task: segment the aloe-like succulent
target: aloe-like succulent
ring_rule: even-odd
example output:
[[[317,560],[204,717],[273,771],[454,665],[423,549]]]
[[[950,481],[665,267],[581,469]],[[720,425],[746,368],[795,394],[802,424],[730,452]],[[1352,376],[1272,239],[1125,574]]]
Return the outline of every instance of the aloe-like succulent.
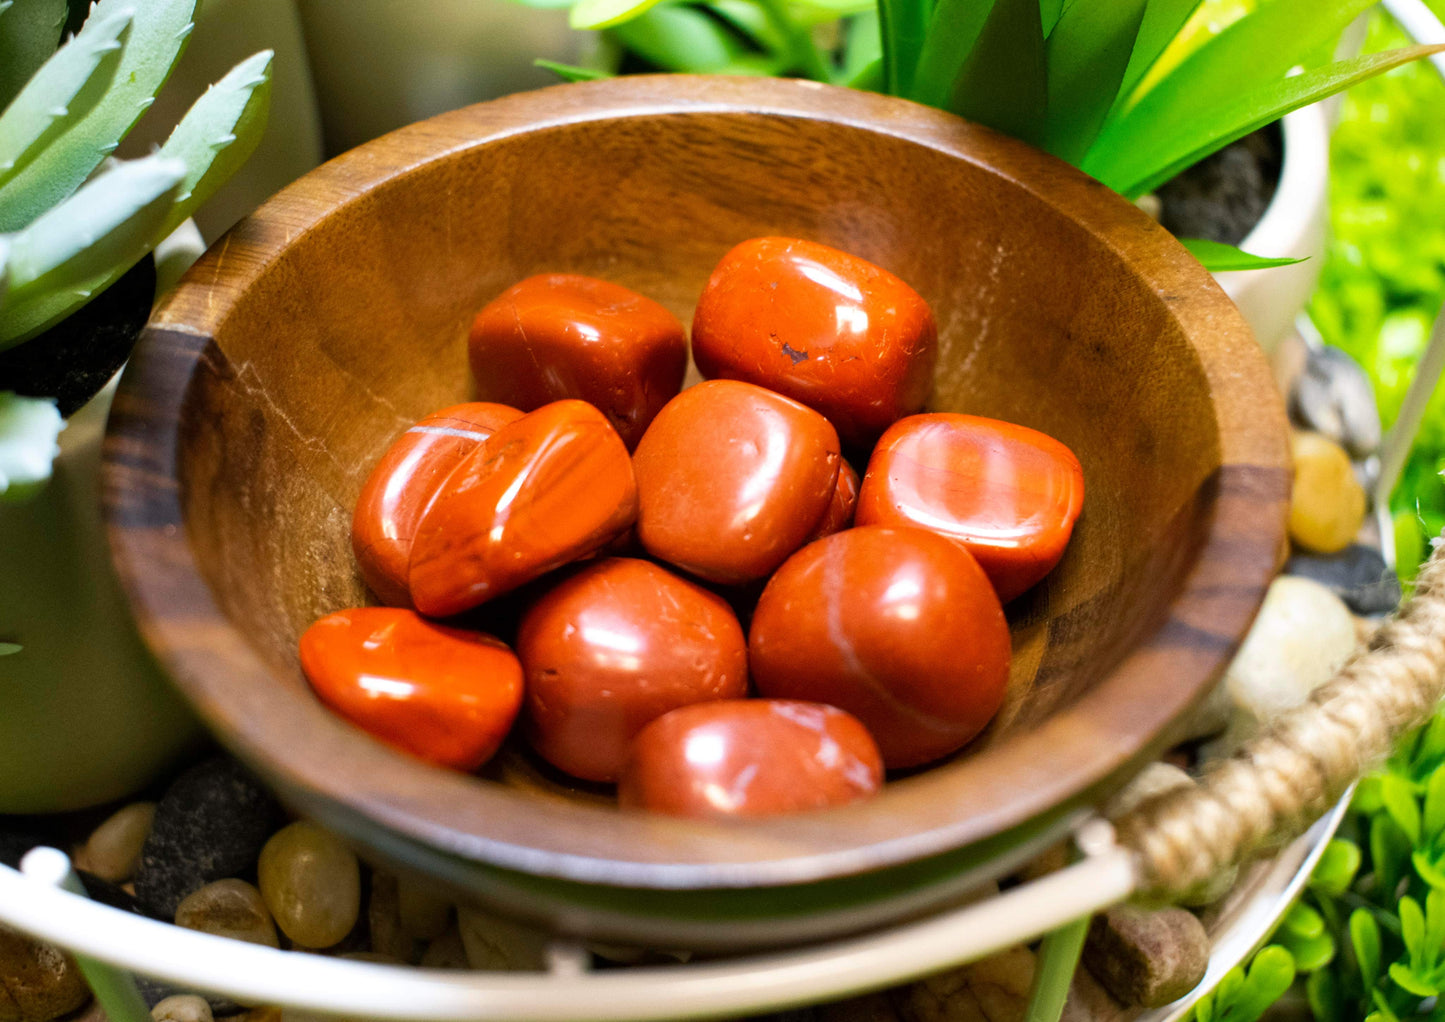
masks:
[[[193,30],[197,0],[103,0],[93,5],[80,31],[61,43],[67,0],[0,0],[0,283],[0,353],[23,343],[45,344],[44,333],[102,293],[186,219],[251,155],[263,132],[268,109],[272,53],[266,50],[242,61],[196,101],[157,152],[140,159],[119,162],[110,156],[152,102],[178,61]],[[48,478],[63,421],[51,399],[16,395],[0,382],[0,501],[24,497]]]
[[[1348,24],[1377,0],[1272,0],[1254,5],[1221,31],[1191,49],[1176,42],[1206,0],[574,0],[521,0],[534,6],[570,6],[573,27],[603,30],[612,43],[665,72],[796,75],[900,96],[941,108],[1031,142],[1078,166],[1123,195],[1135,200],[1217,150],[1288,113],[1411,60],[1445,48],[1418,46],[1335,62],[1331,47]],[[1257,258],[1220,243],[1185,240],[1198,259],[1213,270],[1264,268],[1292,261]],[[599,71],[539,62],[567,79],[600,77]]]

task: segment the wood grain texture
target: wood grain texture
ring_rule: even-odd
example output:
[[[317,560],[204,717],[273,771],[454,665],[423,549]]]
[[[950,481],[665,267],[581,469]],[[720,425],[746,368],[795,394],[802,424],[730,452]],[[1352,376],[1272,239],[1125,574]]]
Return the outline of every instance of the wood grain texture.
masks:
[[[984,841],[1058,807],[1100,798],[1164,745],[1170,729],[1226,665],[1264,595],[1281,539],[1288,484],[1284,415],[1264,361],[1236,310],[1186,252],[1145,214],[1067,166],[1017,142],[908,102],[802,82],[669,76],[563,86],[457,111],[397,132],[334,160],[281,193],[217,244],[156,312],[120,386],[107,444],[107,511],[115,553],[146,639],[215,733],[298,804],[327,807],[327,820],[373,848],[390,840],[381,827],[459,857],[551,876],[647,888],[776,885],[863,872]],[[1010,608],[1017,656],[1006,710],[986,735],[950,762],[896,781],[874,801],[814,815],[737,825],[694,823],[617,811],[553,785],[506,784],[433,769],[388,750],[324,711],[297,671],[296,638],[313,619],[366,599],[349,547],[350,511],[370,467],[397,432],[434,409],[469,398],[466,331],[474,311],[520,278],[543,272],[583,273],[616,281],[658,300],[686,323],[711,266],[738,240],[766,234],[811,238],[871,259],[908,281],[933,305],[942,346],[931,408],[1000,417],[1039,429],[1068,443],[1084,465],[1088,498],[1070,550],[1047,582]],[[530,776],[501,764],[490,777]]]

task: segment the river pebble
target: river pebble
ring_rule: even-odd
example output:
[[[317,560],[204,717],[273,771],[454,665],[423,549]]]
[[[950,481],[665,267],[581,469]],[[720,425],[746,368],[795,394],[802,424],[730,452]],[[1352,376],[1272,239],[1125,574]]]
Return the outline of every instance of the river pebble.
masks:
[[[280,830],[265,844],[258,861],[258,887],[277,925],[295,944],[308,948],[328,948],[342,941],[356,924],[360,909],[360,868],[355,854],[333,835],[311,822],[297,821]]]
[[[207,885],[187,896],[178,907],[174,922],[177,926],[271,947],[279,947],[279,941],[274,923],[260,892],[253,885],[238,879],[228,878]]]

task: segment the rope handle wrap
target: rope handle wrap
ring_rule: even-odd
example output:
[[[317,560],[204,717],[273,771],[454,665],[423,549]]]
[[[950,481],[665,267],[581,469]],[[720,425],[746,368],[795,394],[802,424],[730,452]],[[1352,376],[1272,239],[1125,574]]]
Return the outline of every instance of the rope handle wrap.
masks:
[[[1414,597],[1327,684],[1316,690],[1306,703],[1282,716],[1233,756],[1214,765],[1195,787],[1165,792],[1114,821],[1119,842],[1137,856],[1141,895],[1166,899],[1184,894],[1245,857],[1295,837],[1332,805],[1356,779],[1385,759],[1403,735],[1427,722],[1445,691],[1445,545],[1440,545],[1421,569]]]

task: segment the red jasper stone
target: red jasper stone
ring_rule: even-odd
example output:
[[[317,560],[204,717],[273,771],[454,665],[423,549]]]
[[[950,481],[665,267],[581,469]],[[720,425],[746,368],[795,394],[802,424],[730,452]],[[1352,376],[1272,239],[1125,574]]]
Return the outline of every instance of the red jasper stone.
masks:
[[[602,548],[630,526],[636,517],[637,495],[628,452],[611,424],[589,403],[572,400],[551,403],[501,428],[444,481],[417,528],[409,570],[409,583],[416,609],[431,616],[447,616],[469,609],[562,565]]]
[[[846,460],[841,460],[833,497],[809,542],[847,529],[853,522],[860,486],[858,474]]]
[[[856,514],[857,524],[914,525],[963,542],[985,571],[1003,602],[1009,602],[1042,579],[1060,560],[1083,505],[1084,483],[1081,465],[1067,446],[1039,431],[997,420],[959,414],[935,413],[902,419],[882,436],[865,474]]]
[[[489,760],[506,736],[521,706],[523,677],[519,660],[506,645],[488,635],[435,625],[406,609],[371,607],[339,611],[317,621],[300,638],[300,658],[304,674],[321,700],[339,715],[393,746],[434,764],[470,771]]]
[[[873,795],[883,783],[883,765],[875,742],[857,718],[828,705],[782,700],[730,700],[686,706],[656,719],[638,734],[618,786],[619,804],[686,817],[755,817],[835,807]]]
[[[352,548],[366,583],[383,603],[408,607],[411,603],[407,582],[408,565],[417,524],[442,481],[473,451],[502,426],[522,416],[522,412],[506,405],[478,402],[450,406],[420,420],[392,443],[365,481],[352,518]]]
[[[980,732],[1001,706],[1009,671],[1010,637],[1001,606],[982,570],[963,546],[923,529],[864,526],[841,532],[812,544],[793,556],[771,579],[755,609],[750,632],[750,663],[755,687],[764,696],[826,703],[854,714],[874,736],[889,769],[925,764],[955,751]]]
[[[529,411],[555,400],[577,398],[595,405],[608,417],[631,451],[661,407],[680,391],[688,350],[683,325],[660,304],[617,284],[580,275],[549,274],[531,277],[513,286],[480,310],[470,331],[469,355],[480,398],[503,401]]]
[[[692,328],[693,357],[704,377],[738,379],[758,384],[807,404],[829,418],[847,445],[867,446],[897,418],[921,410],[930,392],[937,353],[936,325],[927,303],[897,276],[856,256],[807,240],[767,237],[744,242],[728,252],[714,270],[698,302]]]
[[[634,736],[653,719],[680,707],[707,700],[743,698],[747,692],[747,653],[744,635],[730,607],[720,597],[645,560],[609,559],[586,566],[542,597],[526,614],[519,630],[517,647],[527,676],[526,731],[536,751],[561,770],[586,780],[613,781],[620,773]]]
[[[701,383],[682,392],[660,412],[635,452],[633,463],[638,485],[638,540],[648,552],[705,579],[727,584],[765,577],[812,535],[834,496],[841,457],[836,431],[820,414],[797,402],[748,383],[719,380]]]

